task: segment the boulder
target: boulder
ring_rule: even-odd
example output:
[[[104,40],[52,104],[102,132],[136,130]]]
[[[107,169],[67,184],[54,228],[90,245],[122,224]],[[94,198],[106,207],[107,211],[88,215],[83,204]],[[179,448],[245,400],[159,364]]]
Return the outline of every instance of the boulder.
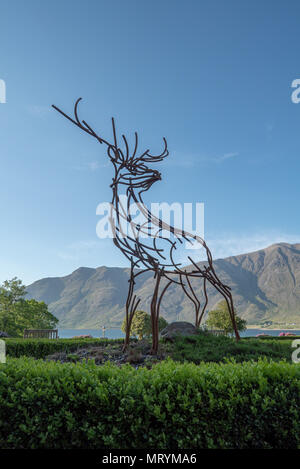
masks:
[[[8,338],[9,336],[6,332],[0,331],[0,338]]]
[[[177,321],[179,322],[174,322],[165,327],[160,333],[161,338],[172,341],[176,336],[189,336],[194,335],[199,333],[198,329],[191,323],[183,321]]]

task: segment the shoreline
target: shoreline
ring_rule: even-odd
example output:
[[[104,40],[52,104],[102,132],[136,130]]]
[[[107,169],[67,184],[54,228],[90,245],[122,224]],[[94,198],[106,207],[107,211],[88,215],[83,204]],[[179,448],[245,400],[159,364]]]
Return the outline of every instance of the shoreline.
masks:
[[[279,330],[279,331],[283,330],[287,331],[300,330],[300,324],[292,328],[290,327],[264,327],[257,325],[251,325],[247,326],[247,330],[251,329],[266,330]],[[96,329],[90,328],[78,328],[80,329],[72,328],[58,328],[59,330],[64,331],[96,331],[101,333],[102,335],[103,331],[102,328],[94,328]],[[121,325],[120,328],[114,327],[111,329],[108,327],[105,329],[106,331],[114,329],[121,330]]]
[[[300,325],[293,328],[283,327],[275,327],[265,328],[260,326],[252,325],[246,328],[249,329],[253,329],[271,331],[269,330],[279,331],[283,331],[281,330],[287,331],[300,330]]]

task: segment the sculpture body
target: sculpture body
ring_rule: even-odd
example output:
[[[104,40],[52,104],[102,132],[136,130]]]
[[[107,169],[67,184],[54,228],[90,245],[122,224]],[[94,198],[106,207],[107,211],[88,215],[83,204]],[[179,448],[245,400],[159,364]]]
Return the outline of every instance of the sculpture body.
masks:
[[[114,168],[114,175],[111,186],[112,190],[112,195],[110,221],[113,234],[113,241],[116,246],[129,261],[131,266],[128,293],[126,304],[126,334],[124,347],[128,347],[130,336],[130,330],[132,319],[140,301],[134,293],[135,278],[148,270],[153,272],[155,283],[151,304],[152,338],[152,353],[157,353],[158,345],[158,322],[160,307],[163,297],[170,285],[174,283],[179,284],[192,303],[195,310],[195,326],[199,326],[204,315],[208,300],[207,293],[207,282],[216,288],[226,301],[237,341],[240,337],[236,325],[233,301],[230,287],[222,283],[214,269],[211,253],[203,238],[169,225],[150,211],[143,202],[143,193],[149,190],[153,184],[161,180],[161,173],[156,169],[152,169],[152,164],[158,163],[168,156],[167,141],[163,138],[164,146],[162,153],[158,155],[152,155],[148,149],[139,155],[138,148],[138,136],[135,132],[135,142],[131,151],[126,137],[122,135],[121,144],[117,138],[114,120],[112,118],[113,136],[113,141],[109,142],[96,133],[86,121],[80,121],[78,115],[78,108],[79,98],[75,105],[73,118],[69,116],[55,106],[52,106],[65,117],[82,130],[106,146],[107,154]],[[189,243],[197,242],[204,248],[206,256],[206,264],[201,267],[188,256],[191,266],[183,266],[174,260],[174,253],[183,240]],[[192,285],[191,279],[202,281],[205,301],[202,307]],[[142,215],[142,223],[135,223],[130,209],[132,202],[136,204]],[[126,207],[122,203],[120,195],[125,190],[127,201]],[[123,231],[124,221],[130,228],[130,233]],[[164,240],[164,248],[159,248],[158,243]],[[170,233],[171,237],[166,237],[163,233]]]

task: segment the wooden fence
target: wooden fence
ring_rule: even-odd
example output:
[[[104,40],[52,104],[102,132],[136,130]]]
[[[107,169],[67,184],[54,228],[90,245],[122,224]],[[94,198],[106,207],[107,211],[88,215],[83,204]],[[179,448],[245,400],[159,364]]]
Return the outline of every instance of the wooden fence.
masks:
[[[58,339],[58,330],[48,329],[28,329],[24,330],[24,338],[41,338],[54,339]]]

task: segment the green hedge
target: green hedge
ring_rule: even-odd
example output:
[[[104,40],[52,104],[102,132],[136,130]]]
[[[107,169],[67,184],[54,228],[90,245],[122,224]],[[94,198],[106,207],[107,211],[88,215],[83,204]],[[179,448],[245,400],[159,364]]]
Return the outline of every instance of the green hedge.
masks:
[[[46,448],[169,449],[234,448],[296,448],[300,446],[300,366],[281,363],[258,362],[195,365],[190,363],[181,364],[169,361],[158,364],[150,370],[143,368],[136,370],[128,365],[121,368],[108,364],[99,368],[93,364],[60,364],[27,358],[9,359],[7,364],[0,365],[0,448]]]
[[[123,343],[124,339],[105,339],[101,338],[95,339],[21,339],[5,339],[7,356],[18,358],[23,356],[39,358],[44,358],[48,355],[58,352],[65,352],[70,353],[75,351],[79,348],[83,348],[91,346]]]
[[[197,364],[204,362],[220,362],[225,360],[223,359],[233,358],[238,362],[253,360],[257,360],[261,357],[265,357],[271,360],[280,361],[284,359],[291,362],[291,355],[293,350],[291,346],[292,340],[268,340],[248,338],[237,342],[229,337],[200,334],[198,336],[184,337],[178,337],[173,344],[168,344],[168,349],[172,359],[178,361],[191,361]],[[48,355],[58,352],[72,353],[81,348],[103,345],[113,345],[123,343],[123,339],[59,339],[55,340],[45,339],[14,339],[3,339],[6,341],[7,355],[11,357],[18,358],[24,356],[38,358],[44,358]],[[131,339],[133,342],[137,339]]]
[[[256,339],[263,340],[278,340],[280,341],[285,340],[289,340],[291,341],[296,339],[300,339],[300,336],[298,335],[294,335],[296,336],[261,336],[256,338]]]
[[[291,363],[291,358],[293,350],[291,346],[292,340],[287,341],[277,340],[265,340],[253,338],[243,339],[238,342],[235,339],[223,336],[216,336],[209,334],[200,334],[195,336],[185,337],[177,337],[172,345],[167,346],[174,361],[190,361],[196,364],[203,362],[223,362],[227,359],[233,358],[237,362],[241,362],[255,360],[265,357],[269,360],[278,361],[286,360]]]

